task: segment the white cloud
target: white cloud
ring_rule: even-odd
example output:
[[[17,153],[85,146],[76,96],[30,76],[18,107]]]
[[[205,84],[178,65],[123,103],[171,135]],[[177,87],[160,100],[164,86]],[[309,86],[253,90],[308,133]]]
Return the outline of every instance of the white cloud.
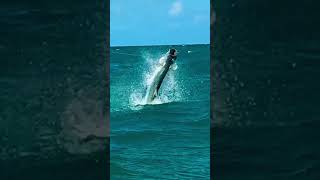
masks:
[[[175,1],[171,6],[168,13],[169,13],[169,15],[173,16],[177,16],[182,13],[183,7],[182,3],[180,2],[182,1]]]

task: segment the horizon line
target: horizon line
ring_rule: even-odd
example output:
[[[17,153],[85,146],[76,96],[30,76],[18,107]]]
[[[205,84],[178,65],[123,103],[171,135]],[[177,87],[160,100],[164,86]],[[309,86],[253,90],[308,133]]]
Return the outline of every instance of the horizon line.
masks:
[[[194,44],[156,44],[146,45],[148,44],[144,45],[110,45],[110,48],[119,47],[134,47],[149,46],[182,46],[197,45],[210,45],[210,43],[198,43]]]

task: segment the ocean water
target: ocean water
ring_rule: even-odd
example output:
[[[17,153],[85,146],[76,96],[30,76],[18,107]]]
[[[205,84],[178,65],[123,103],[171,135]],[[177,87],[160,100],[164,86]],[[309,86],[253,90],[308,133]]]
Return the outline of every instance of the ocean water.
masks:
[[[145,90],[152,73],[155,69],[155,64],[162,55],[166,53],[171,46],[150,46],[128,47],[111,47],[110,52],[110,154],[110,167],[111,179],[210,179],[210,71],[210,45],[183,45],[174,47],[178,50],[177,69],[169,71],[161,87],[159,97],[152,105],[139,105],[143,100]]]
[[[320,87],[318,79],[320,74],[320,55],[319,46],[320,38],[319,2],[313,1],[291,1],[287,0],[279,1],[274,0],[266,1],[244,0],[240,1],[216,1],[213,5],[216,19],[212,32],[212,75],[213,79],[212,100],[212,117],[211,144],[212,150],[211,165],[213,178],[221,180],[260,180],[281,179],[313,180],[320,179],[319,141],[320,114],[319,116]]]

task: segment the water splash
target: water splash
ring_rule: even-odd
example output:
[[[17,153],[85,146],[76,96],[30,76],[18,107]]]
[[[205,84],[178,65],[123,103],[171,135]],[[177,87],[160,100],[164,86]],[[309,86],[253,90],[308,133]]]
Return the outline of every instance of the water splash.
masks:
[[[157,57],[155,57],[148,53],[145,53],[141,56],[145,59],[144,71],[142,74],[142,80],[141,87],[132,87],[133,91],[130,96],[129,101],[132,110],[140,110],[145,105],[155,105],[173,102],[174,101],[179,101],[181,97],[182,97],[180,91],[183,90],[179,88],[178,83],[178,82],[175,77],[176,72],[172,70],[169,71],[165,78],[161,87],[159,91],[159,95],[151,102],[147,102],[145,97],[147,88],[150,86],[155,79],[156,74],[162,69],[158,66],[159,59],[165,55],[163,54]],[[142,88],[145,91],[141,91]]]

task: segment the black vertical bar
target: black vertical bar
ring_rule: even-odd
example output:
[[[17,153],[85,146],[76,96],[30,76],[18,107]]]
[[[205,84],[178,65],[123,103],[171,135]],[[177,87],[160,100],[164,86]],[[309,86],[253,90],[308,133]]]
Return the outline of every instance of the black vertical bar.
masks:
[[[317,79],[320,75],[320,52],[319,48],[320,34],[319,2],[310,0],[304,1],[274,0],[266,1],[244,0],[236,0],[230,1],[216,0],[213,5],[216,13],[216,20],[214,28],[213,49],[213,90],[211,146],[211,154],[213,178],[218,180],[233,179],[241,180],[256,179],[319,179],[320,158],[319,153],[320,147],[317,141],[320,137],[318,130],[320,126],[319,116],[320,87]]]
[[[76,179],[80,180],[109,179],[109,145],[108,122],[109,92],[108,88],[109,48],[109,0],[79,1],[30,1],[26,2],[13,1],[1,2],[0,9],[0,52],[1,56],[0,61],[0,179],[7,180],[26,179],[39,180]]]
[[[213,129],[213,108],[214,88],[213,90],[214,84],[214,67],[213,63],[214,59],[213,60],[214,49],[213,51],[214,43],[214,25],[215,19],[214,4],[213,0],[210,0],[210,178],[211,180],[214,176],[212,172],[213,172]]]
[[[106,75],[107,81],[107,85],[106,83],[107,90],[106,94],[107,96],[105,99],[107,103],[106,106],[106,108],[104,108],[107,112],[107,121],[108,139],[108,144],[107,153],[108,157],[107,162],[108,162],[107,173],[108,177],[106,178],[110,179],[111,176],[110,171],[110,0],[106,0],[106,22],[107,22],[106,27],[107,25],[106,34],[106,44],[105,42],[106,48],[106,67],[107,72],[106,70],[107,77]]]

